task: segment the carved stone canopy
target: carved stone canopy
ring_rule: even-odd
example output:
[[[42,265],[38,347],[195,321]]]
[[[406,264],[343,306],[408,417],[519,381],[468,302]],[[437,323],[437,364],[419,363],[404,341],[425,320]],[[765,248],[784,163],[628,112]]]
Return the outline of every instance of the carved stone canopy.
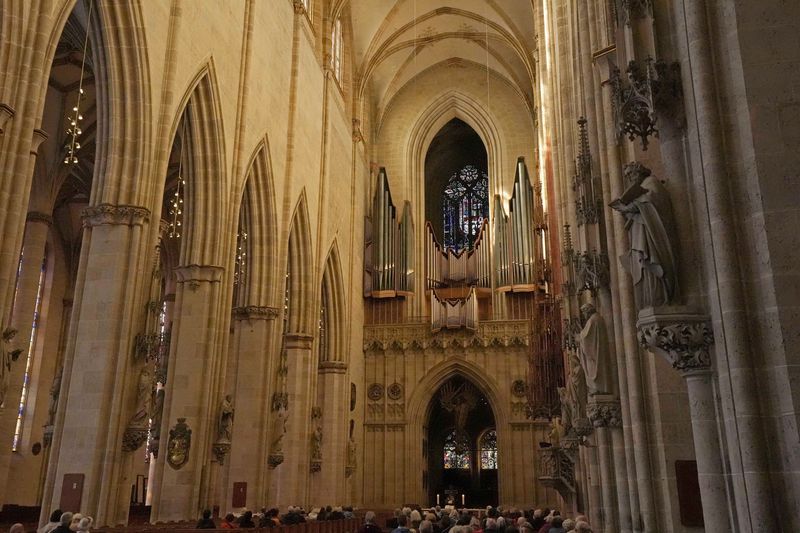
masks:
[[[685,375],[694,372],[708,372],[711,367],[710,348],[715,343],[709,317],[683,306],[668,306],[670,307],[647,308],[640,311],[637,326],[639,340],[642,346],[663,357],[677,370]]]

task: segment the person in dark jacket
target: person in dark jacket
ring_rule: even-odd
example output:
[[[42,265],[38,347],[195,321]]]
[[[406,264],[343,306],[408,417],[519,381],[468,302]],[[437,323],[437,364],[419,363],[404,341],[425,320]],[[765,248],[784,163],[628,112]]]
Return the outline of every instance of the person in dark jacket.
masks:
[[[236,529],[237,527],[235,523],[235,518],[232,513],[228,513],[224,518],[221,524],[221,529]]]
[[[59,526],[53,529],[53,533],[72,533],[70,527],[73,517],[73,513],[69,512],[62,513]]]
[[[383,533],[382,529],[377,525],[375,523],[375,513],[372,511],[368,511],[365,516],[365,522],[363,526],[359,529],[358,533]]]
[[[214,521],[211,517],[211,511],[207,509],[202,512],[202,517],[197,524],[196,529],[216,529],[216,525]]]
[[[244,514],[240,517],[239,522],[239,528],[255,528],[256,526],[254,522],[252,516],[253,518],[252,512],[248,510],[244,512]]]

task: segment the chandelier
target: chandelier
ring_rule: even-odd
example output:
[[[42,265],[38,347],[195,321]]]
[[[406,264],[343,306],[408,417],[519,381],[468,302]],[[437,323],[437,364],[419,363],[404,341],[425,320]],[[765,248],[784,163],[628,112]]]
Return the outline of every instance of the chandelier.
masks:
[[[89,37],[89,24],[90,26],[93,7],[93,0],[90,0],[87,19],[86,35],[84,41],[78,90],[75,104],[71,111],[71,116],[67,116],[68,126],[66,131],[67,135],[67,141],[65,146],[66,152],[64,163],[68,165],[78,163],[77,153],[81,147],[79,140],[82,130],[80,125],[83,119],[80,108],[84,93],[83,86],[84,76]]]

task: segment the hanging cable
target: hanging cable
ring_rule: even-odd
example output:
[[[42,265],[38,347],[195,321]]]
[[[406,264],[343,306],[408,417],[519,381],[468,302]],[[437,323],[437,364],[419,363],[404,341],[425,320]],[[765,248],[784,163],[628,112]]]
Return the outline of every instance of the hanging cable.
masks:
[[[65,164],[78,164],[77,152],[81,149],[78,139],[82,132],[80,124],[83,119],[80,109],[82,98],[84,93],[83,86],[89,38],[89,26],[90,28],[94,0],[90,0],[89,5],[83,49],[77,98],[76,102],[72,110],[73,115],[69,119],[69,126],[66,131],[68,138],[66,148],[67,152],[64,161]]]

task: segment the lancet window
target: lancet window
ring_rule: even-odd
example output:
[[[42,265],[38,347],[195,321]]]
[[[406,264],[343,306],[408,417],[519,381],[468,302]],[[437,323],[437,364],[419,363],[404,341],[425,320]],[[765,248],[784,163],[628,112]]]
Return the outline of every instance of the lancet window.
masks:
[[[480,439],[480,468],[483,470],[497,470],[497,465],[498,452],[497,445],[497,437],[495,429],[492,429],[485,432]]]
[[[484,219],[488,218],[489,214],[488,187],[488,175],[472,165],[467,165],[452,175],[443,192],[443,213],[444,245],[448,250],[459,251],[469,249],[474,245]]]
[[[469,469],[471,461],[471,453],[469,443],[464,436],[457,433],[454,429],[446,438],[444,443],[443,460],[445,469]]]

